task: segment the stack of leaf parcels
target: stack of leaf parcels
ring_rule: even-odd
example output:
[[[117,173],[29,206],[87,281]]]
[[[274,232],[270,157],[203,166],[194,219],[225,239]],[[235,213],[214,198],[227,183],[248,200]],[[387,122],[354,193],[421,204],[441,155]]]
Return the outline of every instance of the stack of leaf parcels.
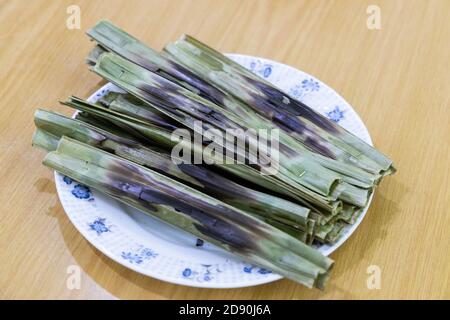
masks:
[[[48,151],[44,164],[75,180],[235,254],[245,260],[250,261],[309,287],[323,288],[334,262],[313,248],[318,245],[335,243],[341,236],[346,226],[355,222],[376,186],[383,177],[396,171],[391,160],[360,139],[220,53],[191,37],[187,36],[167,45],[162,52],[157,52],[109,22],[101,21],[86,33],[98,43],[86,59],[93,71],[122,89],[124,93],[110,92],[93,104],[74,96],[62,103],[79,111],[74,119],[50,111],[38,110],[35,114],[36,130],[32,144]],[[174,141],[171,134],[177,129],[200,135],[213,129],[222,134],[228,128],[247,132],[278,129],[278,145],[277,170],[272,174],[261,174],[267,164],[249,161],[258,141],[257,137],[247,136],[244,151],[232,149],[222,140],[214,140],[226,153],[205,152],[206,144],[193,144],[189,141]],[[204,158],[201,164],[187,163],[173,154],[173,148],[179,145]],[[233,163],[240,155],[245,162]]]

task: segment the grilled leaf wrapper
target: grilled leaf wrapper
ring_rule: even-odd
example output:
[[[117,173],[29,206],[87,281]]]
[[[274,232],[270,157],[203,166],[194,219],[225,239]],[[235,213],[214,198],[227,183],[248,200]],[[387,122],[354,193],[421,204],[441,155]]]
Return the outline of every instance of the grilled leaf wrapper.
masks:
[[[88,31],[88,35],[98,42],[104,49],[98,49],[96,57],[92,63],[96,63],[101,53],[108,49],[148,70],[188,88],[194,87],[196,92],[213,102],[217,102],[219,106],[240,116],[241,121],[255,128],[273,128],[273,124],[276,123],[291,135],[298,138],[300,133],[292,129],[288,130],[288,126],[280,124],[281,119],[285,122],[294,122],[295,116],[281,113],[278,107],[267,109],[260,114],[262,110],[253,110],[247,105],[242,103],[234,96],[239,96],[240,99],[248,94],[230,87],[230,92],[223,90],[217,82],[218,77],[210,78],[214,73],[228,71],[231,67],[226,66],[225,70],[216,70],[211,58],[207,55],[210,51],[222,58],[221,54],[205,46],[205,53],[200,50],[195,51],[190,44],[185,44],[181,38],[176,44],[167,46],[166,50],[168,57],[160,55],[137,39],[126,33],[107,21],[100,21],[96,26]],[[355,158],[336,144],[332,144],[316,133],[314,127],[303,124],[301,128],[301,143],[295,143],[290,136],[282,133],[280,139],[290,147],[302,152],[302,156],[312,157],[316,163],[340,173],[340,178],[348,183],[343,185],[339,190],[342,194],[342,198],[353,204],[361,205],[361,199],[353,199],[364,195],[363,191],[357,194],[358,189],[351,189],[348,184],[352,184],[358,187],[369,188],[378,183],[381,177],[379,174],[373,174],[355,167]],[[239,77],[241,73],[252,74],[241,66],[238,72],[227,74],[230,78],[224,85],[232,86],[233,81],[240,81],[240,87],[246,85]],[[198,55],[193,55],[186,47],[190,48]],[[341,154],[340,161],[332,160]],[[272,115],[269,122],[265,119],[268,115]],[[310,148],[315,154],[307,153]],[[223,55],[223,61],[229,61]],[[186,35],[185,39],[192,39]],[[216,87],[210,85],[211,81]],[[199,42],[191,40],[195,43]]]
[[[35,124],[40,135],[44,131],[49,134],[49,139],[35,139],[39,141],[46,141],[41,147],[49,151],[56,150],[57,141],[63,136],[68,137],[112,153],[119,156],[157,171],[189,185],[236,207],[254,214],[256,217],[270,221],[277,221],[306,232],[311,232],[313,220],[308,219],[310,210],[283,199],[267,194],[253,190],[231,181],[203,166],[183,164],[177,166],[168,155],[144,146],[135,141],[121,137],[107,131],[53,112],[38,109],[35,113]]]
[[[240,210],[154,171],[91,146],[62,136],[56,150],[46,154],[43,164],[81,183],[110,195],[123,202],[217,245],[237,255],[274,271],[309,287],[323,288],[333,264],[332,260],[300,241],[268,224]]]

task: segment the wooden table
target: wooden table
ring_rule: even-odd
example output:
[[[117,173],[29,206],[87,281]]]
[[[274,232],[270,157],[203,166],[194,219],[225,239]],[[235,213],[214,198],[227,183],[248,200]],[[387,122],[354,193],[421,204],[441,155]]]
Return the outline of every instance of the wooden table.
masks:
[[[240,1],[132,1],[30,1],[0,1],[0,175],[2,187],[0,193],[0,298],[201,299],[295,299],[450,298],[449,194],[450,82],[450,0],[412,1],[408,0],[376,1]],[[354,235],[332,256],[337,263],[326,291],[310,290],[286,280],[260,286],[233,290],[206,290],[173,285],[140,275],[114,262],[86,242],[69,221],[57,197],[52,172],[40,164],[44,153],[30,147],[33,130],[33,112],[38,106],[69,113],[56,102],[72,94],[87,96],[99,85],[99,78],[87,70],[84,60],[92,45],[83,32],[101,18],[108,18],[157,49],[184,33],[189,33],[224,52],[235,52],[266,57],[291,65],[314,75],[337,90],[357,111],[367,126],[377,147],[393,158],[399,170],[395,176],[387,178],[379,188],[368,214]],[[82,270],[82,284],[79,290],[67,290],[68,265],[79,265]],[[81,29],[67,29],[67,6],[77,3],[81,10]],[[381,30],[369,30],[366,24],[369,15],[365,9],[375,3],[381,10]],[[381,289],[369,289],[367,268],[372,265],[380,266]]]

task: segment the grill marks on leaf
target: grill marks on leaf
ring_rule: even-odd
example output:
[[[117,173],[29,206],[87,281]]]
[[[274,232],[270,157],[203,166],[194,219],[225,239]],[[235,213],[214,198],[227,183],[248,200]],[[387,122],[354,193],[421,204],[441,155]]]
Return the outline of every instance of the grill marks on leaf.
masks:
[[[247,217],[239,214],[227,207],[220,205],[212,205],[203,200],[201,204],[191,198],[189,199],[184,199],[185,192],[181,192],[171,186],[165,185],[159,181],[155,181],[149,176],[142,173],[134,166],[122,162],[120,165],[116,164],[112,165],[111,169],[113,173],[110,177],[112,180],[112,185],[135,199],[143,201],[149,204],[158,204],[169,205],[198,222],[193,225],[203,234],[219,241],[225,241],[229,245],[237,250],[242,251],[251,250],[255,244],[251,236],[238,227],[240,224],[247,225],[251,224],[253,221]],[[232,221],[239,221],[240,223],[232,223]],[[203,205],[204,209],[200,209]]]
[[[257,81],[246,76],[246,80],[261,91],[263,93],[273,102],[275,107],[285,109],[285,112],[291,115],[295,115],[306,119],[310,121],[321,128],[331,133],[337,133],[338,131],[334,125],[325,117],[315,112],[301,102],[294,99],[290,98],[281,91],[273,87],[267,85],[260,81]]]

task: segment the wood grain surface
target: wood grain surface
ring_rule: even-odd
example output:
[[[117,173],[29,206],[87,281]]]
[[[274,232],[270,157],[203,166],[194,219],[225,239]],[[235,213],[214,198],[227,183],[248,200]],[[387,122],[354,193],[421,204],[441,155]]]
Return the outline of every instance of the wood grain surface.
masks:
[[[242,0],[148,1],[41,1],[0,1],[0,259],[0,298],[152,299],[297,299],[450,298],[450,180],[450,111],[450,0],[414,1],[407,0],[271,1]],[[399,173],[386,179],[378,189],[367,216],[352,237],[332,255],[336,265],[326,291],[311,290],[287,280],[249,288],[224,290],[190,288],[166,283],[136,273],[114,262],[86,242],[69,221],[57,197],[52,172],[40,164],[44,153],[30,147],[33,128],[33,111],[40,106],[69,114],[69,110],[58,105],[57,101],[73,94],[86,97],[100,86],[100,79],[85,68],[84,59],[92,45],[83,32],[102,18],[109,19],[157,49],[187,32],[222,51],[255,55],[280,61],[314,75],[338,91],[357,111],[367,126],[376,146],[394,159]],[[81,8],[81,30],[66,28],[67,7],[75,3]],[[381,30],[369,30],[366,25],[368,5],[377,4],[381,10]],[[67,267],[78,264],[82,270],[81,289],[67,289]],[[380,266],[381,289],[367,288],[367,268],[372,265]]]

